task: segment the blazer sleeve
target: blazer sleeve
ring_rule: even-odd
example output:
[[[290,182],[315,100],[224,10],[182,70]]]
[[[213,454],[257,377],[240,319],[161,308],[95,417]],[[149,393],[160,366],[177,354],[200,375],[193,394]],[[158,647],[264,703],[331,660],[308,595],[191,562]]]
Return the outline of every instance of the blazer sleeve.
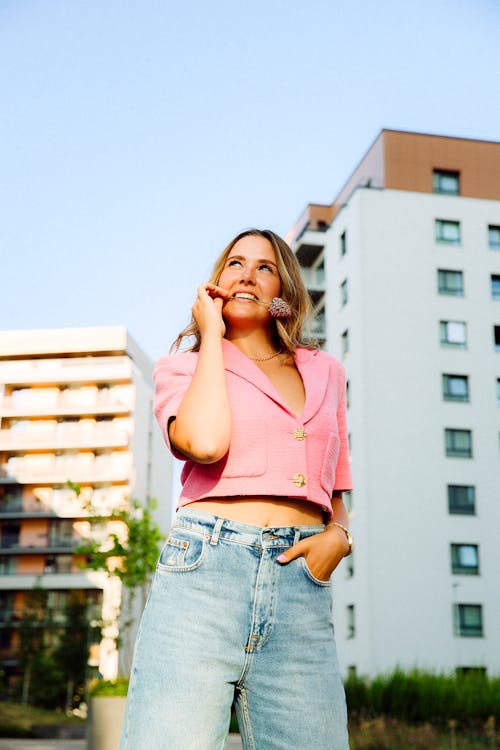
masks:
[[[175,457],[186,461],[186,456],[176,450],[170,441],[168,433],[169,420],[177,415],[178,409],[191,382],[193,374],[193,355],[181,354],[166,355],[158,360],[154,370],[155,391],[153,405],[155,415],[160,427],[167,446]]]
[[[335,474],[335,480],[333,490],[338,491],[347,491],[353,489],[349,455],[349,450],[348,435],[346,413],[346,379],[344,366],[339,367],[338,385],[339,391],[339,396],[337,412],[337,423],[340,442],[338,459]]]

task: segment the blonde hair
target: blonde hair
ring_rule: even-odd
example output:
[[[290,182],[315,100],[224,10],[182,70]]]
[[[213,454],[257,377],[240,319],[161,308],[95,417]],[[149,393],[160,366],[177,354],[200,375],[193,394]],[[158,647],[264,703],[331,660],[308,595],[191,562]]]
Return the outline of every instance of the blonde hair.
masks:
[[[235,244],[241,239],[247,236],[253,236],[262,237],[269,241],[274,250],[281,283],[281,297],[290,307],[293,313],[291,317],[282,319],[273,319],[274,324],[275,344],[284,351],[294,353],[298,345],[316,349],[317,344],[303,338],[304,327],[308,329],[312,308],[309,293],[305,287],[301,276],[299,264],[296,257],[286,242],[279,236],[270,230],[249,229],[240,233],[230,242],[217,259],[209,279],[210,283],[217,284],[224,269],[228,257]],[[173,351],[178,350],[184,338],[193,337],[195,342],[186,350],[196,352],[200,349],[201,337],[197,322],[192,318],[190,323],[178,336],[172,346]]]

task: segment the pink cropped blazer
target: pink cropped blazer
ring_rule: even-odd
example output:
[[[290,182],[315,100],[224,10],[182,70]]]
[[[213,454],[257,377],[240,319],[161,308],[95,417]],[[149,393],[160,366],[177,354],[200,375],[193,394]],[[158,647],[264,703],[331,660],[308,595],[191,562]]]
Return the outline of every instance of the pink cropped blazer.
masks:
[[[169,419],[175,416],[195,370],[198,354],[190,351],[162,357],[157,363],[154,374],[156,389],[154,407],[156,415],[166,441],[175,456],[185,461],[181,476],[182,491],[178,507],[202,498],[240,496],[281,496],[313,502],[330,516],[332,490],[352,490],[346,422],[345,374],[343,366],[335,359],[323,351],[297,348],[296,365],[304,383],[306,399],[303,413],[299,415],[292,411],[261,369],[230,342],[223,338],[223,351],[228,390],[232,411],[232,431],[230,448],[223,458],[212,464],[201,464],[185,458],[170,445],[167,430]]]

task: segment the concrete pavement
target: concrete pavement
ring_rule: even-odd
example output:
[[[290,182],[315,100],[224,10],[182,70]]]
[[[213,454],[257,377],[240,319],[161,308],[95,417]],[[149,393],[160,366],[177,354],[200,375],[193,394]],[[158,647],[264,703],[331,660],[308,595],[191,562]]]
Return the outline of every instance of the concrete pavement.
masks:
[[[85,740],[54,740],[22,739],[10,739],[0,738],[0,750],[86,750],[86,744]],[[234,734],[229,736],[225,750],[242,750],[242,745],[239,735]]]

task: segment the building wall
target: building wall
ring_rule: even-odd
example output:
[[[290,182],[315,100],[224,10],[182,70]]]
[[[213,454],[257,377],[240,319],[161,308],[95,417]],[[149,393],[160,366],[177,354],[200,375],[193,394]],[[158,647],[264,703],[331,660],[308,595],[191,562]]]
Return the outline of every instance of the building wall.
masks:
[[[350,395],[349,421],[354,486],[351,526],[356,540],[353,576],[349,576],[346,561],[338,571],[334,597],[335,618],[341,663],[371,675],[399,666],[450,670],[462,666],[483,666],[493,673],[500,672],[500,659],[495,636],[500,630],[500,604],[497,594],[500,565],[500,551],[495,542],[495,529],[499,527],[498,482],[500,475],[500,423],[495,380],[500,377],[500,353],[493,348],[493,324],[500,324],[500,302],[491,298],[490,274],[500,274],[500,253],[487,248],[487,224],[500,224],[499,202],[404,191],[359,188],[335,218],[326,236],[328,348],[346,363]],[[484,637],[454,636],[452,603],[483,604]],[[480,575],[452,575],[450,564],[450,543],[479,543]],[[446,484],[473,484],[477,493],[477,516],[448,514]],[[443,433],[446,427],[473,430],[473,458],[446,458]],[[467,374],[472,395],[469,404],[442,401],[442,373]],[[444,349],[439,342],[439,320],[467,321],[468,344],[465,350]],[[464,271],[465,297],[445,296],[437,293],[437,268]],[[460,220],[463,241],[459,247],[441,244],[435,241],[435,219]],[[355,606],[356,636],[349,637],[346,619],[349,604]],[[341,307],[339,286],[346,277],[349,283],[349,302]],[[342,356],[341,339],[343,331],[349,330],[349,354]],[[340,256],[340,236],[346,231],[347,254]]]
[[[15,627],[22,611],[25,593],[36,584],[53,591],[87,590],[92,603],[95,598],[90,592],[102,591],[102,617],[110,623],[105,629],[98,662],[94,665],[106,677],[115,677],[119,667],[115,640],[118,633],[116,616],[121,600],[120,581],[110,581],[105,574],[82,571],[75,547],[90,531],[89,504],[105,516],[132,497],[144,502],[152,495],[158,501],[157,521],[165,532],[171,519],[171,462],[166,450],[161,455],[158,448],[161,438],[152,417],[152,364],[122,327],[109,328],[0,332],[0,598],[0,626],[6,627],[5,613],[14,608],[16,614],[9,626]],[[80,496],[67,486],[68,479],[82,487]],[[135,627],[123,651],[132,650]],[[122,667],[130,663],[130,654],[123,654]]]

